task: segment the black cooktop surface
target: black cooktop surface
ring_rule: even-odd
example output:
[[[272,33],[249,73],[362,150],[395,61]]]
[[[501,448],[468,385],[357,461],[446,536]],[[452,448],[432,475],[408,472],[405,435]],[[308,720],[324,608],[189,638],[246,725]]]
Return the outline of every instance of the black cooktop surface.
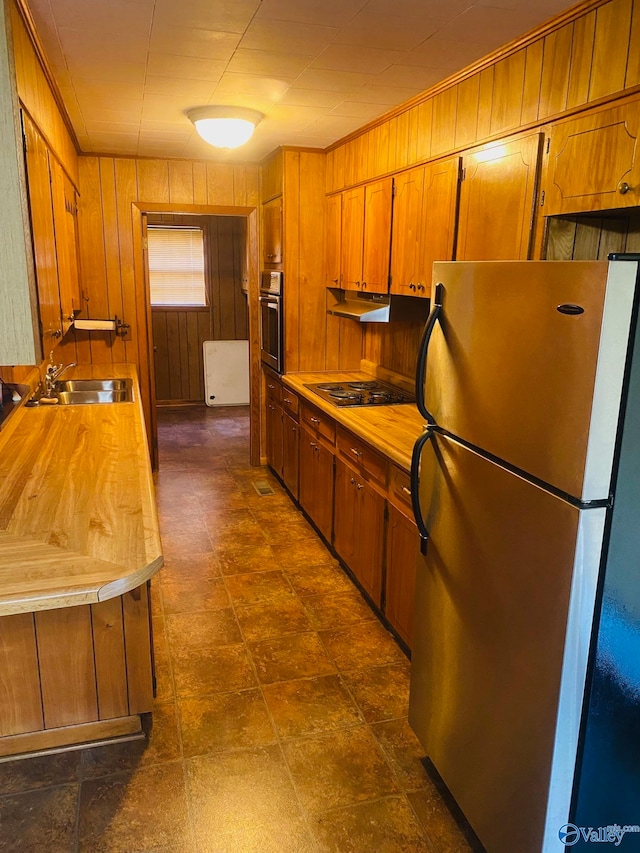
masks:
[[[366,381],[313,383],[304,385],[327,401],[341,407],[356,406],[386,405],[415,402],[415,397],[411,394],[396,386],[377,380],[364,380]]]

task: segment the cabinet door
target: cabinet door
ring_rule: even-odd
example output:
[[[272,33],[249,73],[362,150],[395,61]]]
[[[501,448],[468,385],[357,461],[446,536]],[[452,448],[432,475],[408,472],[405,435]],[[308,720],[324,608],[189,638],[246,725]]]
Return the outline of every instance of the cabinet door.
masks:
[[[387,528],[387,565],[385,589],[386,595],[385,614],[389,622],[410,648],[412,643],[413,616],[417,560],[419,555],[419,535],[415,522],[390,504]]]
[[[391,238],[392,192],[392,182],[390,178],[365,186],[365,205],[362,273],[362,289],[368,292],[387,293],[389,286],[389,270]]]
[[[457,255],[457,260],[526,260],[529,256],[541,135],[537,133],[517,140],[488,146],[463,157],[464,170],[460,193],[460,206]]]
[[[431,294],[432,268],[434,261],[454,260],[454,240],[457,210],[460,169],[460,158],[453,157],[441,162],[432,164],[425,168],[421,230],[419,242],[421,249],[419,272],[417,283],[417,295],[428,298]]]
[[[640,104],[636,102],[553,126],[551,130],[543,212],[548,215],[634,206],[640,205],[640,157],[637,152],[637,143],[640,132]]]
[[[378,607],[381,605],[381,595],[384,533],[385,499],[361,477],[356,482],[357,505],[354,530],[357,541],[357,546],[352,568],[364,588]]]
[[[360,288],[362,281],[363,245],[364,231],[364,187],[358,187],[352,190],[344,191],[342,198],[342,235],[340,255],[341,261],[342,285],[347,289],[355,289]]]
[[[356,485],[356,473],[339,458],[337,458],[335,468],[335,506],[334,529],[334,548],[339,555],[353,571],[354,544],[356,537],[356,508],[357,504]]]
[[[341,282],[340,258],[341,244],[342,214],[342,194],[327,197],[326,201],[325,222],[325,278],[327,286],[341,287]]]
[[[271,398],[268,398],[266,412],[267,460],[269,466],[280,476],[282,476],[283,464],[283,420],[282,407]]]
[[[73,321],[74,310],[80,308],[79,277],[78,273],[76,227],[77,206],[75,188],[56,159],[49,153],[49,164],[51,176],[56,251],[59,285],[61,314],[63,334],[67,331]]]
[[[263,261],[266,266],[276,265],[282,263],[282,197],[277,197],[263,205]]]
[[[333,474],[333,453],[322,445],[308,430],[301,428],[300,443],[299,500],[301,504],[327,541],[331,541],[333,518],[333,491],[334,487]]]
[[[47,146],[28,116],[23,115],[26,144],[26,164],[30,213],[32,232],[43,346],[45,355],[53,348],[62,336],[59,287],[52,199]]]
[[[283,481],[295,499],[298,499],[299,454],[299,427],[294,418],[283,411],[283,458],[282,471]]]
[[[420,257],[421,252],[420,243],[422,232],[421,224],[425,169],[421,168],[402,173],[394,178],[393,219],[391,250],[391,292],[408,295],[418,295],[417,286],[421,276]]]

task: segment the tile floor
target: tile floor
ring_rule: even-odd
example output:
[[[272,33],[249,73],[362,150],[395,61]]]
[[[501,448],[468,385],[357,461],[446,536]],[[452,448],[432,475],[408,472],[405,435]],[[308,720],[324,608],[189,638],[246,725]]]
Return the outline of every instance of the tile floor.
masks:
[[[199,408],[159,410],[160,472],[157,477],[157,495],[166,565],[152,585],[158,690],[148,741],[108,746],[0,765],[0,851],[63,853],[295,853],[330,851],[334,853],[466,853],[471,849],[420,763],[421,750],[406,721],[409,662],[272,475],[248,465],[248,410]],[[254,486],[257,480],[268,481],[275,494],[260,497]]]

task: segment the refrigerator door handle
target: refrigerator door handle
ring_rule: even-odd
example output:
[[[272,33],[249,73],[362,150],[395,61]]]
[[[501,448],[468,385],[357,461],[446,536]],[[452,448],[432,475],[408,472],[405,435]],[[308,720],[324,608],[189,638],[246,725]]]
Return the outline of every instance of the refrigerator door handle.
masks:
[[[415,443],[412,454],[411,469],[411,499],[413,512],[420,537],[420,549],[423,556],[426,552],[426,548],[429,537],[429,532],[427,528],[421,511],[419,491],[419,472],[422,450],[426,443],[434,438],[435,434],[434,430],[427,427],[423,433]]]
[[[419,347],[419,352],[416,367],[415,389],[416,403],[417,407],[420,413],[428,422],[433,423],[434,419],[425,406],[424,393],[424,389],[427,361],[427,353],[430,340],[434,327],[440,316],[442,309],[443,283],[436,284],[433,306],[425,325]]]

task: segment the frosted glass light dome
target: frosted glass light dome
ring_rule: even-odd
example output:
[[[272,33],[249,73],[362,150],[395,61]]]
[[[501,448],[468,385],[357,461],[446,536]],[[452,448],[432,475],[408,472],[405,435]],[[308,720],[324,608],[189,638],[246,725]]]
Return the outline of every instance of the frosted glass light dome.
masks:
[[[187,111],[188,118],[193,122],[199,135],[208,143],[215,147],[233,149],[245,144],[253,134],[255,127],[263,117],[262,113],[246,108],[218,106],[207,106],[192,109]]]

